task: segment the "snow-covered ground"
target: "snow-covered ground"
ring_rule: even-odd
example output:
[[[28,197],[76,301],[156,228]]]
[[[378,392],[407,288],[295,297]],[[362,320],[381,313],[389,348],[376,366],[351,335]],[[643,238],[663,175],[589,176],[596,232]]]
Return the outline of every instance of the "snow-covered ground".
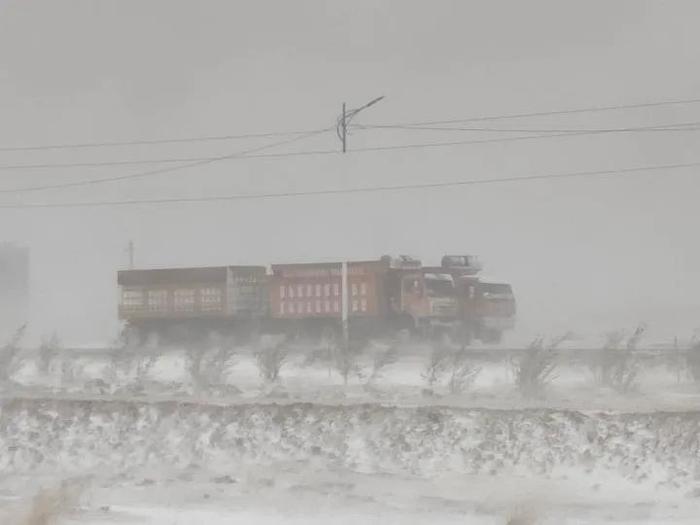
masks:
[[[700,412],[603,413],[560,410],[494,410],[451,407],[400,407],[371,404],[344,405],[252,403],[227,406],[192,403],[21,399],[3,401],[0,407],[0,489],[7,511],[19,515],[37,486],[56,487],[62,479],[75,485],[82,496],[78,512],[65,516],[62,523],[191,523],[197,519],[210,523],[348,523],[362,519],[370,523],[507,523],[508,515],[534,513],[540,521],[512,523],[692,523],[700,510]]]
[[[372,524],[446,524],[499,525],[509,523],[599,525],[626,525],[636,523],[675,525],[697,523],[698,505],[692,501],[675,499],[625,487],[605,493],[584,492],[574,484],[543,483],[527,478],[444,478],[421,480],[387,476],[362,476],[350,473],[319,474],[302,470],[292,475],[284,471],[272,473],[276,483],[246,482],[224,486],[204,480],[165,483],[161,486],[123,488],[117,487],[94,489],[84,495],[79,507],[62,515],[56,523],[92,525],[120,524],[189,525],[193,523],[220,524],[242,523],[255,525],[354,524],[360,521]],[[12,512],[6,515],[20,520],[26,511],[19,499]]]
[[[192,368],[191,352],[156,350],[122,356],[109,352],[63,352],[46,359],[31,351],[18,356],[0,399],[0,523],[25,525],[72,524],[312,524],[424,524],[684,524],[697,523],[700,501],[700,391],[688,372],[682,353],[642,351],[634,359],[639,368],[632,389],[621,393],[596,381],[598,358],[594,353],[563,353],[543,395],[525,399],[515,386],[513,363],[519,356],[510,351],[472,352],[470,359],[480,372],[464,390],[451,392],[449,365],[430,386],[425,378],[430,349],[412,348],[376,369],[381,347],[367,349],[353,362],[346,385],[338,364],[321,353],[290,351],[277,381],[263,382],[253,351],[240,349],[213,368],[205,365],[216,353],[208,352],[201,368]],[[34,499],[40,493],[72,494],[59,506]],[[30,512],[48,506],[56,521]],[[204,385],[195,376],[196,370],[217,380]]]
[[[261,468],[262,477],[224,486],[205,480],[164,483],[158,486],[122,488],[118,487],[94,489],[85,495],[78,511],[65,514],[58,523],[94,525],[118,524],[189,525],[193,523],[272,525],[330,524],[347,525],[363,522],[373,524],[499,525],[509,523],[535,523],[551,525],[626,525],[636,523],[675,525],[697,523],[698,506],[695,502],[626,487],[605,491],[582,490],[576,483],[547,483],[527,478],[448,477],[425,480],[393,476],[365,476],[347,472],[322,473],[287,469],[266,472]]]

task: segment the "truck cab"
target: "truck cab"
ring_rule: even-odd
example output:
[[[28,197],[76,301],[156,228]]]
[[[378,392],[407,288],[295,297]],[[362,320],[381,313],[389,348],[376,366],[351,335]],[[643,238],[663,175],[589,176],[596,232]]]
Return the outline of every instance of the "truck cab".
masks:
[[[485,343],[497,343],[501,341],[503,332],[513,329],[515,325],[516,305],[511,285],[506,283],[487,280],[480,280],[476,288],[476,304],[475,312],[477,317],[479,337]]]
[[[450,273],[444,272],[439,268],[423,268],[419,271],[406,272],[401,279],[401,294],[400,309],[403,314],[411,317],[416,328],[425,333],[432,333],[439,329],[453,326],[456,320],[457,312],[457,298],[454,278]]]

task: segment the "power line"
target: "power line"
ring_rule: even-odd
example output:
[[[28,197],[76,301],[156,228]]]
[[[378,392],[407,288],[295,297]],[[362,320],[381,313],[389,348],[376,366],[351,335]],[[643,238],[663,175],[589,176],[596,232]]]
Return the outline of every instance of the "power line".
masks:
[[[530,135],[513,137],[464,140],[421,143],[413,143],[400,145],[378,146],[359,148],[353,149],[351,153],[360,152],[369,152],[398,150],[415,149],[427,149],[435,147],[446,147],[464,145],[480,144],[499,143],[515,142],[553,138],[557,138],[590,135],[596,135],[601,133],[584,131],[580,132]]]
[[[45,145],[19,146],[12,146],[0,147],[0,152],[74,149],[80,149],[140,145],[177,144],[184,143],[235,140],[249,138],[268,138],[280,136],[307,135],[306,134],[324,131],[326,130],[319,129],[315,130],[310,130],[279,132],[247,133],[241,134],[176,138],[116,141],[76,143]]]
[[[96,179],[84,179],[84,180],[27,187],[14,189],[4,189],[0,190],[0,194],[20,193],[46,190],[53,189],[70,188],[101,184],[105,183],[143,178],[176,171],[194,167],[202,166],[225,160],[237,158],[242,158],[251,153],[290,143],[296,142],[321,133],[329,131],[331,128],[314,131],[303,135],[238,152],[221,156],[204,158],[185,164],[157,169],[149,171],[125,175],[108,177]]]
[[[206,157],[175,157],[137,160],[138,159],[131,159],[108,161],[78,162],[62,163],[25,164],[11,165],[0,165],[0,170],[4,171],[17,170],[50,169],[62,169],[73,168],[96,167],[129,166],[153,164],[196,162],[218,158],[213,156]]]
[[[171,167],[166,167],[132,174],[99,178],[10,189],[0,189],[0,194],[26,193],[46,190],[79,187],[144,178],[184,169],[206,165],[214,162],[231,160],[332,155],[338,154],[338,150],[311,150],[291,152],[252,154],[256,152],[276,146],[294,142],[331,130],[327,128],[309,134],[224,156],[183,158],[167,158],[144,160],[111,161],[87,163],[29,165],[19,165],[19,169],[40,168],[99,167],[110,166],[186,162],[187,164]],[[425,149],[466,145],[515,142],[554,138],[615,133],[647,131],[649,127],[627,128],[576,131],[500,138],[492,138],[451,141],[363,147],[353,149],[350,153],[377,152],[397,150]],[[0,165],[0,170],[11,170],[14,166]],[[661,125],[668,126],[694,125],[693,123]]]
[[[248,138],[266,138],[280,136],[303,135],[324,130],[301,130],[270,132],[250,133],[176,138],[112,141],[39,145],[17,146],[0,146],[0,152],[98,148],[107,147],[142,145],[173,144],[197,142],[234,140]],[[439,120],[399,123],[406,126],[456,123],[524,118],[533,117],[619,110],[699,103],[700,98],[692,98],[632,104],[605,106],[597,106],[549,111],[482,116],[448,120]]]
[[[569,133],[573,134],[580,133],[592,134],[605,133],[645,132],[692,131],[697,131],[700,125],[700,121],[692,121],[694,122],[659,125],[633,127],[611,128],[578,129],[552,128],[547,129],[539,128],[507,128],[463,127],[443,127],[408,125],[359,125],[353,126],[354,129],[369,130],[386,129],[390,130],[395,129],[423,131],[456,131],[500,133]]]
[[[194,197],[109,201],[74,202],[62,203],[6,204],[0,205],[0,209],[71,208],[106,207],[141,205],[181,204],[224,201],[273,199],[278,198],[293,198],[305,196],[321,196],[414,190],[437,189],[442,188],[544,180],[565,179],[612,176],[661,170],[677,170],[695,167],[700,167],[700,162],[674,164],[632,167],[616,169],[572,172],[534,175],[517,177],[504,177],[488,179],[477,179],[383,186],[368,186],[356,188],[344,188],[274,193],[242,194],[224,196]]]
[[[393,125],[371,126],[354,126],[353,128],[362,130],[373,129],[396,129],[419,130],[454,131],[512,132],[521,133],[535,132],[541,134],[525,137],[494,139],[484,139],[472,141],[460,142],[460,144],[473,144],[517,140],[526,140],[563,137],[569,135],[588,135],[612,133],[624,133],[666,131],[699,131],[700,121],[693,122],[621,128],[581,129],[506,129],[484,128],[424,127]],[[217,156],[208,157],[174,157],[138,160],[134,159],[107,161],[32,164],[0,165],[0,171],[40,169],[63,169],[72,168],[126,166],[152,164],[202,162],[221,158]],[[301,152],[294,152],[289,154],[273,155],[247,155],[239,157],[230,157],[231,160],[238,158],[260,158],[280,156],[294,156]],[[310,154],[320,153],[311,150]],[[329,149],[328,154],[336,151]],[[355,151],[363,151],[362,147]],[[25,191],[21,189],[13,191]]]
[[[700,103],[700,98],[691,98],[643,103],[603,106],[591,106],[587,107],[570,109],[549,111],[492,115],[462,118],[460,119],[438,120],[396,123],[404,126],[443,124],[471,122],[500,120],[562,115],[595,112],[602,112],[631,109],[636,109],[656,107]]]

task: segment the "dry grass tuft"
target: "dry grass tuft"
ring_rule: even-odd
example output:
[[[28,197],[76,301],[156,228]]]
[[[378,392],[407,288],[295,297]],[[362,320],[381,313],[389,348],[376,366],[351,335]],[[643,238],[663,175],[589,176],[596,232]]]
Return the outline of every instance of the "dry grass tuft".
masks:
[[[543,337],[537,337],[519,357],[511,361],[511,366],[517,388],[524,397],[529,398],[543,396],[546,387],[554,378],[558,363],[557,348],[564,342],[569,340],[574,336],[569,332],[553,339],[546,345]]]
[[[623,345],[624,332],[616,331],[606,334],[606,341],[602,349],[600,361],[594,371],[595,377],[600,385],[610,387],[620,393],[628,393],[636,389],[638,376],[641,369],[639,359],[633,354],[646,330],[646,326],[641,323]]]
[[[541,521],[541,517],[540,514],[533,505],[519,505],[510,511],[506,518],[506,525],[535,525]]]
[[[32,500],[27,511],[25,511],[16,523],[19,525],[50,525],[57,524],[60,518],[76,510],[84,487],[82,483],[75,481],[67,480],[60,483],[59,486],[49,489],[41,489]]]
[[[288,351],[283,338],[275,340],[267,340],[263,341],[259,348],[255,349],[254,355],[259,374],[265,383],[270,384],[278,381],[282,367],[286,363],[288,355]]]

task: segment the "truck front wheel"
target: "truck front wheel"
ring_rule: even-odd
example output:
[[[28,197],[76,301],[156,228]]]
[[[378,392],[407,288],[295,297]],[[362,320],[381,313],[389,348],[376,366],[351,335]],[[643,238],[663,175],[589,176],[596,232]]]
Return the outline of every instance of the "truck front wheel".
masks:
[[[482,330],[481,335],[481,339],[483,343],[488,344],[497,344],[501,343],[502,339],[502,331],[494,329],[485,329],[487,330]]]

